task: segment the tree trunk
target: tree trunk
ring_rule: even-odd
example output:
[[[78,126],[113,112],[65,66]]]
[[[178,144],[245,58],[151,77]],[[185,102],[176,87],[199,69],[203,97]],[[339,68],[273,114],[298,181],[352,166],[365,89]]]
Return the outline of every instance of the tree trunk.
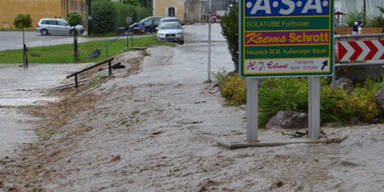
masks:
[[[24,47],[25,41],[25,32],[24,31],[25,31],[23,27],[23,45]]]
[[[78,50],[77,35],[77,31],[74,26],[74,60],[77,61],[79,60]]]
[[[27,55],[26,51],[25,36],[24,27],[23,29],[23,64],[24,68],[27,68],[27,61],[26,56],[27,58],[26,53]]]

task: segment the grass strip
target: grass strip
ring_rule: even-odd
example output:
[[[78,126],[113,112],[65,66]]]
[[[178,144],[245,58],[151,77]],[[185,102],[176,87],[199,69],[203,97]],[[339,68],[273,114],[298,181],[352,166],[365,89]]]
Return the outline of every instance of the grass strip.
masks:
[[[132,45],[130,40],[128,49],[126,49],[126,39],[122,38],[115,41],[110,44],[112,40],[90,41],[92,42],[79,43],[79,60],[75,62],[73,56],[73,44],[65,44],[61,45],[47,46],[35,47],[29,48],[29,63],[50,64],[61,63],[59,64],[72,63],[89,63],[98,62],[110,57],[131,49]],[[22,56],[22,49],[17,50],[12,50],[0,51],[0,64],[18,64],[23,63]],[[172,46],[176,46],[172,43],[168,42],[161,42],[157,41],[155,36],[145,36],[147,37],[134,38],[133,43],[135,47],[149,47],[161,45]],[[101,49],[101,54],[96,58],[87,58],[87,55],[97,49]],[[106,56],[106,50],[105,45],[110,43],[108,50],[108,56]]]

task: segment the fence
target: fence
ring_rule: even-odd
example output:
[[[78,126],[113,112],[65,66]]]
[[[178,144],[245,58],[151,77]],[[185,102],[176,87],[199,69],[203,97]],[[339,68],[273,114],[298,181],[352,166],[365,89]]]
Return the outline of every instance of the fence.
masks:
[[[335,45],[337,45],[335,48],[335,55],[337,56],[335,66],[335,68],[340,67],[363,66],[371,66],[384,65],[384,41],[380,38],[384,37],[384,33],[380,33],[378,34],[371,34],[349,35],[335,35]],[[335,83],[335,73],[333,73],[332,82]]]
[[[107,63],[108,65],[109,75],[113,74],[112,73],[112,68],[111,63],[113,59],[114,58],[110,58],[110,59],[105,60],[101,62],[88,67],[82,70],[71,74],[66,77],[67,79],[71,77],[75,77],[75,87],[78,88],[78,75],[84,72],[99,66]]]

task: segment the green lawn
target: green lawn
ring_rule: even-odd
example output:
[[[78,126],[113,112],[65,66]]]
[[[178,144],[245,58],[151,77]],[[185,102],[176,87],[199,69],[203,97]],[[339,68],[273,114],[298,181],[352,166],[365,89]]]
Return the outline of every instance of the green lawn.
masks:
[[[65,45],[46,46],[29,48],[29,63],[74,63],[73,54],[73,44],[63,44]],[[76,63],[98,62],[107,58],[106,54],[105,45],[110,43],[112,40],[105,40],[101,41],[95,41],[83,43],[79,43],[79,61]],[[0,64],[17,64],[22,63],[22,49],[16,50],[0,51]],[[163,45],[174,46],[174,43],[164,42],[158,42],[155,36],[146,37],[134,38],[133,42],[135,47],[149,47],[159,45]],[[108,57],[110,57],[120,53],[126,51],[126,39],[123,38],[113,42],[108,49]],[[86,58],[87,55],[96,49],[101,49],[101,55],[96,58]],[[129,49],[131,46],[131,40],[129,43]]]

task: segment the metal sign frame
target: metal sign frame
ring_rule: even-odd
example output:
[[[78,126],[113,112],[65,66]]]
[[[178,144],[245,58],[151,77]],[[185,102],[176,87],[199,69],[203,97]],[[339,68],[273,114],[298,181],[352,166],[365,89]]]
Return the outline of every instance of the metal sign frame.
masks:
[[[308,118],[309,136],[313,139],[319,139],[320,135],[320,76],[331,76],[334,72],[334,20],[334,0],[240,0],[239,13],[239,28],[240,36],[239,45],[240,53],[239,58],[240,76],[247,78],[247,141],[251,143],[258,142],[258,78],[267,77],[308,77],[309,81],[308,92]],[[261,41],[261,43],[254,39],[249,39],[256,35],[254,34],[247,36],[249,45],[256,47],[256,49],[263,50],[266,46],[270,46],[266,52],[249,52],[256,53],[256,62],[265,59],[272,60],[287,59],[283,65],[287,65],[279,71],[266,72],[246,73],[245,68],[245,64],[247,60],[245,52],[246,47],[244,43],[246,30],[245,26],[246,14],[246,6],[254,15],[259,10],[265,9],[260,15],[262,23],[265,19],[267,23],[263,29],[256,28],[256,31],[262,31],[256,36],[262,36],[264,31],[267,35],[275,33],[269,37],[279,37],[281,34],[276,34],[280,29],[274,31],[268,30],[270,26],[275,27],[282,25],[278,19],[284,20],[288,18],[292,21],[305,21],[301,28],[297,29],[293,27],[285,29],[284,30],[295,34],[291,36],[296,37],[296,34],[301,34],[303,40],[306,32],[314,34],[322,32],[323,36],[319,35],[316,40],[315,35],[305,41],[304,44],[298,45],[294,43],[289,39],[287,44],[287,35],[280,41]],[[312,43],[321,39],[322,42],[321,46],[329,46],[324,49],[327,55],[316,55],[319,51],[311,50],[315,55],[303,60],[310,61],[315,58],[325,59],[329,63],[319,60],[311,62],[316,68],[302,67],[302,71],[293,71],[299,67],[291,67],[295,65],[286,62],[290,59],[297,64],[308,64],[300,62],[301,57],[293,56],[289,56],[292,52],[286,51],[282,53],[287,55],[280,57],[258,57],[257,53],[273,55],[275,52],[269,52],[270,48],[300,46],[304,50],[309,47],[320,45]],[[280,14],[285,13],[284,17],[280,16],[274,16],[266,17],[267,14],[274,15],[277,11]],[[296,6],[300,8],[304,6],[301,12],[296,10]],[[313,13],[323,13],[323,10],[326,14],[319,15]],[[290,70],[285,70],[289,64]],[[280,8],[280,10],[272,10],[271,7],[276,9]],[[257,69],[251,68],[251,70],[262,71]],[[316,10],[311,12],[308,8]],[[251,63],[247,63],[249,68]],[[314,69],[318,69],[315,71],[309,71]],[[327,25],[326,29],[322,28]],[[279,7],[283,4],[285,6]]]
[[[334,55],[333,51],[334,47],[334,10],[334,0],[285,0],[284,2],[281,0],[240,0],[239,13],[240,13],[239,20],[240,35],[239,48],[239,59],[240,63],[239,70],[241,76],[246,78],[253,77],[299,77],[322,76],[329,76],[333,74],[334,70]],[[313,59],[319,67],[323,63],[323,69],[326,65],[326,70],[319,69],[315,70],[296,70],[292,69],[278,72],[246,72],[246,62],[250,60],[246,54],[246,48],[251,47],[245,45],[245,33],[256,31],[267,34],[270,33],[276,35],[284,33],[289,33],[302,34],[306,32],[311,33],[328,32],[328,43],[324,43],[318,44],[314,43],[298,44],[267,44],[253,45],[254,53],[262,52],[264,48],[273,49],[277,49],[281,51],[281,47],[292,48],[296,48],[309,51],[314,46],[322,46],[323,50],[325,46],[327,46],[328,54],[320,54],[309,57],[302,57],[292,54],[286,54],[285,56],[265,57],[260,57],[255,54],[253,60],[261,60],[272,61],[295,62],[300,59]],[[302,16],[298,11],[293,12],[293,15],[287,15],[283,16],[274,14],[277,12],[273,9],[288,2],[293,2],[295,6],[300,4],[302,8],[308,1],[311,3],[320,2],[323,6],[326,2],[328,9],[327,14],[316,14],[310,13]],[[272,25],[285,20],[292,21],[298,21],[309,22],[309,27],[300,27],[296,29],[292,27],[288,29],[280,30],[266,27],[260,30],[253,30],[246,29],[246,20],[260,20],[270,22],[270,25]],[[247,16],[246,9],[249,10],[250,4],[264,6],[265,2],[270,2],[269,8],[272,9],[271,15],[267,16],[266,13],[260,15],[262,16]],[[324,24],[325,19],[327,21],[327,29],[318,24]],[[257,68],[260,63],[254,63]],[[286,63],[286,67],[292,64]],[[327,59],[327,63],[322,61]]]

